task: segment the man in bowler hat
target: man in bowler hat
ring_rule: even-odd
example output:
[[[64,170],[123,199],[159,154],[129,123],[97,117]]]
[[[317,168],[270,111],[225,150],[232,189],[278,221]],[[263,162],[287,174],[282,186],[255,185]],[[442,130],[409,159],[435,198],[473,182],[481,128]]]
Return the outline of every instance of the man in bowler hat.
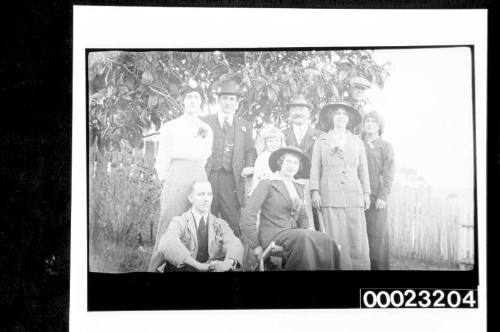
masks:
[[[313,146],[315,141],[323,132],[317,129],[312,127],[310,123],[311,119],[312,104],[307,101],[303,95],[297,95],[291,98],[290,102],[286,104],[286,109],[288,110],[290,126],[283,131],[285,138],[286,145],[298,147],[311,159]]]
[[[234,233],[239,236],[240,232],[239,223],[240,212],[245,204],[245,178],[253,173],[253,168],[257,155],[253,140],[251,123],[236,116],[235,113],[239,106],[241,95],[239,84],[232,80],[221,83],[216,91],[219,108],[218,112],[203,119],[212,129],[214,138],[211,157],[207,160],[207,175],[213,189],[213,199],[211,209],[213,214],[227,221]]]

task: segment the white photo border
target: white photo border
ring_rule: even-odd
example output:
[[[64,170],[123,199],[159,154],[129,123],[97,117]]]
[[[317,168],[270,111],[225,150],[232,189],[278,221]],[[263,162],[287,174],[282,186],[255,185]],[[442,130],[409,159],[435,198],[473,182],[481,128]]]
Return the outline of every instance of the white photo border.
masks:
[[[400,331],[402,326],[409,331],[419,331],[423,328],[465,330],[486,330],[486,324],[486,136],[486,94],[487,10],[362,10],[302,9],[194,8],[163,8],[74,6],[73,81],[73,119],[71,237],[70,331],[86,330],[97,331],[118,330],[124,331],[165,329],[168,320],[175,327],[190,324],[190,328],[254,330],[258,326],[296,331],[322,326],[345,329],[369,328],[381,324],[385,330]],[[479,310],[445,309],[419,310],[402,309],[394,310],[281,310],[231,311],[87,312],[87,226],[86,139],[85,48],[179,48],[332,47],[462,45],[474,45],[475,59],[476,163],[478,236],[479,289]]]

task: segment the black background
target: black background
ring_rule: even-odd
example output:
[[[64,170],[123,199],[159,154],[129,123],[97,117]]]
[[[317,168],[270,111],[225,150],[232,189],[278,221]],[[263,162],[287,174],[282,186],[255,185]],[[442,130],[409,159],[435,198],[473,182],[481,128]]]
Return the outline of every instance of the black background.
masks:
[[[28,331],[38,329],[45,331],[59,331],[68,329],[69,299],[70,198],[71,179],[72,63],[72,3],[67,1],[17,2],[3,8],[2,16],[2,98],[0,106],[2,128],[0,173],[3,198],[0,210],[0,310],[2,314],[0,329]],[[488,214],[495,212],[499,160],[498,103],[494,88],[498,79],[498,64],[493,32],[498,24],[497,10],[492,1],[331,1],[220,1],[209,3],[205,1],[144,1],[79,1],[74,4],[105,5],[235,6],[250,7],[371,8],[489,8],[488,39],[489,74],[488,89]],[[293,288],[299,295],[311,291],[301,286],[301,276],[299,271],[290,279],[287,274],[252,274],[253,288],[242,290],[242,285],[249,280],[249,274],[240,274],[234,279],[231,274],[222,277],[239,290],[238,297],[220,289],[220,299],[237,308],[244,298],[249,307],[257,305],[256,294],[260,293],[259,299],[269,299],[270,307],[296,304],[293,294],[281,298],[271,295],[278,289]],[[124,298],[119,289],[125,287],[135,292],[128,300],[132,307],[153,308],[163,302],[153,283],[161,284],[165,280],[157,274],[152,281],[145,280],[143,273],[116,277],[116,288],[109,290],[111,297]],[[476,277],[466,271],[462,276],[467,280],[461,280],[452,272],[429,272],[391,271],[391,287],[416,287],[412,282],[420,280],[426,287],[467,288],[466,284]],[[322,282],[330,282],[335,298],[351,297],[345,286],[363,280],[363,287],[369,287],[374,280],[383,278],[383,272],[354,273],[345,272]],[[89,291],[96,291],[109,276],[90,274]],[[494,232],[488,223],[488,249],[493,248]],[[94,303],[91,296],[88,304],[104,309],[112,304],[104,302]],[[197,277],[193,275],[186,282],[192,285]],[[136,283],[140,283],[145,287],[141,290]],[[342,299],[344,306],[352,306]],[[320,297],[330,295],[325,292]]]

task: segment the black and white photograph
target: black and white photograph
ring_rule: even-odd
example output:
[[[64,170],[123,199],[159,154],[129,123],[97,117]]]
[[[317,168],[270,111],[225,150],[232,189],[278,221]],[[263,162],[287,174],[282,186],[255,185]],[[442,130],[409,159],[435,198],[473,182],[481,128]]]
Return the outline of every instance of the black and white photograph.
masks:
[[[371,327],[367,322],[385,323],[392,316],[396,321],[387,330],[419,330],[418,325],[401,324],[409,319],[437,329],[481,327],[485,300],[486,216],[486,45],[485,12],[478,11],[347,10],[246,8],[169,8],[76,6],[74,12],[73,137],[70,328],[85,330],[152,330],[187,323],[249,331],[253,325],[282,326],[294,331],[326,326],[336,318],[341,326]]]
[[[319,270],[469,270],[474,266],[474,164],[472,90],[472,49],[468,47],[437,47],[433,48],[328,50],[222,51],[92,51],[88,52],[89,121],[89,270],[93,272],[120,273],[125,272]]]

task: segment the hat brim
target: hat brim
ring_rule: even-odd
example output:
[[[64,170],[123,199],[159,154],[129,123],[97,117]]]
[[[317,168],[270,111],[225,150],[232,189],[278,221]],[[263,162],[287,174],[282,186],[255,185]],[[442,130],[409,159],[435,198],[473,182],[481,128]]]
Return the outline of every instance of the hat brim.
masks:
[[[242,94],[241,92],[231,91],[216,91],[214,92],[217,96],[228,95],[234,95],[240,97],[242,96]]]
[[[289,103],[285,105],[286,109],[288,110],[290,107],[295,106],[303,106],[308,107],[311,111],[312,109],[313,108],[311,104],[305,103]]]
[[[359,111],[353,107],[347,104],[343,103],[335,103],[333,104],[328,104],[323,107],[320,112],[319,117],[319,122],[324,126],[325,119],[329,112],[334,111],[340,108],[344,108],[349,114],[349,120],[348,127],[354,128],[358,126],[361,122],[362,117]]]
[[[308,156],[304,153],[298,148],[292,147],[285,147],[279,149],[275,151],[270,155],[268,164],[270,168],[273,173],[281,169],[277,162],[279,158],[283,155],[288,153],[293,154],[298,156],[301,164],[301,167],[297,173],[293,178],[300,179],[307,179],[310,177],[310,173],[311,163]]]
[[[197,92],[201,97],[204,102],[205,98],[203,91],[202,92],[201,88],[196,88],[186,87],[188,88],[183,88],[180,93],[181,96],[184,97],[185,97],[186,94],[193,92]]]

